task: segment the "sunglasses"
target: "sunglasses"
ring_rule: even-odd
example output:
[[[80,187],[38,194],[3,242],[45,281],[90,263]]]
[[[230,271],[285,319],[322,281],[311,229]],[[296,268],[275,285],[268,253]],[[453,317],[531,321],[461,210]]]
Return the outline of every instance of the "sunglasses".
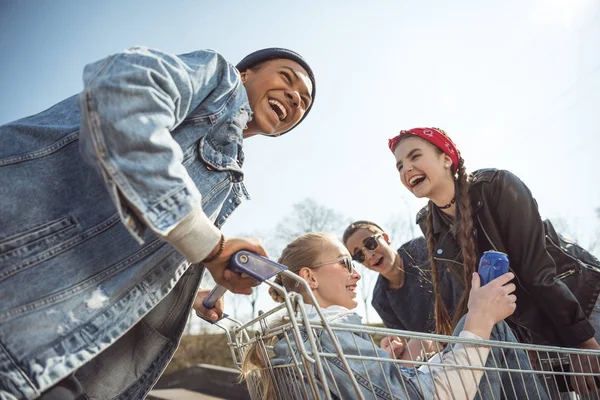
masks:
[[[348,256],[344,256],[337,259],[329,261],[312,266],[313,269],[316,268],[330,264],[338,264],[336,263],[342,264],[351,276],[354,272],[354,267],[352,261],[352,259]]]
[[[352,259],[357,262],[362,263],[366,260],[366,256],[362,249],[366,249],[372,251],[376,249],[379,245],[378,239],[383,236],[383,232],[375,235],[368,237],[363,241],[363,246],[361,249],[357,249],[352,256]]]

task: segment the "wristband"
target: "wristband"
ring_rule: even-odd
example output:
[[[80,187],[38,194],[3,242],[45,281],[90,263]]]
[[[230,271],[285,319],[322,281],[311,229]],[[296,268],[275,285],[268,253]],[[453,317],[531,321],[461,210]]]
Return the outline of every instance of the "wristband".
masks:
[[[215,261],[222,253],[224,249],[225,242],[225,238],[223,234],[221,234],[221,237],[219,243],[219,248],[216,253],[212,256],[208,257],[201,262],[203,263],[209,263]]]

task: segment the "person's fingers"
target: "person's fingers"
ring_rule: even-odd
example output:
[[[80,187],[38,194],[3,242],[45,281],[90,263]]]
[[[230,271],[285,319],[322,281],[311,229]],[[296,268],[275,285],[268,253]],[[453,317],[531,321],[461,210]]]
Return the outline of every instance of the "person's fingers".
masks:
[[[575,377],[574,382],[575,380],[573,387],[576,392],[581,395],[583,394],[587,394],[589,390],[588,389],[588,383],[585,376],[572,376],[572,384]]]
[[[586,386],[588,393],[594,393],[594,392],[596,389],[596,383],[594,377],[595,376],[587,375],[589,376],[585,376]]]
[[[513,293],[516,289],[516,285],[514,283],[510,283],[503,286],[503,288],[504,292],[507,294]]]
[[[588,388],[586,380],[584,376],[577,376],[576,379],[576,383],[575,390],[578,394],[582,395],[588,393]]]
[[[507,296],[508,298],[510,303],[516,303],[517,298],[516,295],[512,294]]]
[[[251,288],[259,285],[260,282],[250,277],[243,277],[229,270],[225,270],[223,274],[223,278],[234,288]]]
[[[262,242],[260,239],[245,239],[244,238],[243,243],[239,243],[239,245],[236,251],[239,250],[244,249],[263,256],[268,258],[268,255],[265,248],[263,247]]]
[[[213,310],[208,310],[204,309],[204,311],[198,310],[196,310],[196,315],[201,318],[208,319],[212,321],[216,321],[220,318],[220,314],[216,312]]]
[[[509,282],[514,278],[514,274],[512,272],[508,272],[496,278],[489,283],[492,283],[492,281],[495,285],[502,286],[506,285]]]
[[[234,288],[230,291],[235,294],[250,295],[252,294],[252,289],[250,288]]]

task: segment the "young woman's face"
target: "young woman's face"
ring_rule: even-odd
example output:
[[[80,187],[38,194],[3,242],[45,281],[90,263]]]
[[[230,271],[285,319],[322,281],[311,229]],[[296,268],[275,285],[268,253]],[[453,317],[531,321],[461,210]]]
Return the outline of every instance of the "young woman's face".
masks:
[[[326,243],[318,259],[314,265],[325,264],[311,269],[314,279],[308,281],[312,285],[313,293],[316,297],[321,307],[328,307],[332,305],[337,305],[352,309],[358,305],[357,298],[357,283],[361,277],[359,273],[353,268],[351,272],[349,272],[342,258],[347,256],[350,261],[350,255],[342,243],[336,240]]]
[[[385,275],[392,271],[397,254],[390,244],[388,235],[382,232],[375,233],[365,228],[359,228],[347,239],[346,246],[354,260],[359,261],[367,268],[374,271]],[[364,258],[364,262],[359,260]]]
[[[448,186],[443,183],[452,182],[451,169],[451,159],[432,144],[420,138],[412,136],[401,140],[394,152],[396,160],[396,166],[400,174],[402,184],[417,197],[419,198],[436,196],[441,188]]]
[[[247,128],[244,132],[244,138],[261,133],[265,135],[278,135],[294,127],[303,116],[311,103],[312,83],[306,70],[294,61],[286,59],[275,59],[264,62],[259,68],[246,70],[242,74],[242,79],[248,96],[249,104],[253,112],[252,120],[248,122]]]

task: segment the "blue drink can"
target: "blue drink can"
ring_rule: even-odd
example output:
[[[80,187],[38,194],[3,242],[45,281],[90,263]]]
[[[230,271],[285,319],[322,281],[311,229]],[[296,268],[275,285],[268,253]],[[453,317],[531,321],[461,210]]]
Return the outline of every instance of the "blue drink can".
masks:
[[[505,253],[493,251],[485,251],[480,260],[478,270],[481,280],[481,287],[494,279],[508,272],[509,270],[509,261],[507,256]]]

